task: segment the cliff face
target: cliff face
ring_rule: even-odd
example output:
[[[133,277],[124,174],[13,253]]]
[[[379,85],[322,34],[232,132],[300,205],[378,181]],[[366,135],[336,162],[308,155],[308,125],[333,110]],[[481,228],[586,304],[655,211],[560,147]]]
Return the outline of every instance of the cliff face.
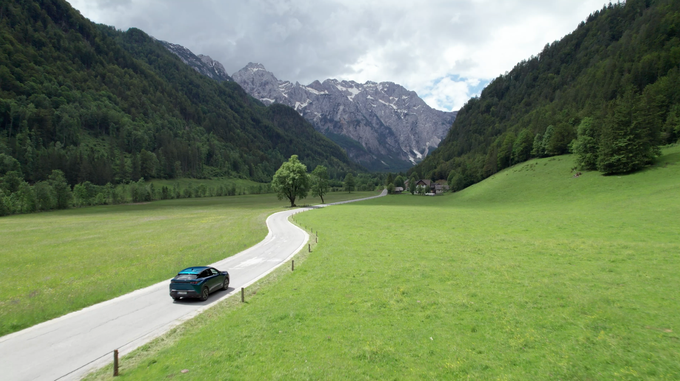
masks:
[[[180,45],[171,43],[164,41],[159,41],[170,51],[176,55],[185,63],[200,73],[220,82],[225,81],[232,81],[232,79],[227,73],[222,64],[208,56],[200,54],[196,55],[188,49]]]
[[[353,81],[341,81],[329,79],[323,82],[315,81],[307,86],[279,80],[261,64],[250,63],[231,77],[251,95],[266,104],[281,103],[292,107],[313,124],[315,128],[343,147],[351,158],[371,170],[382,171],[399,171],[407,169],[424,158],[432,148],[436,148],[441,140],[447,133],[456,116],[456,112],[444,112],[430,108],[416,93],[391,82],[359,84]]]

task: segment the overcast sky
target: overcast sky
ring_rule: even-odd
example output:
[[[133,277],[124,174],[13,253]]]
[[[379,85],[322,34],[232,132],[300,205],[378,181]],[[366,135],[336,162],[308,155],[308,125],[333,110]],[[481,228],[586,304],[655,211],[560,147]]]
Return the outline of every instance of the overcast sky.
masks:
[[[432,107],[447,111],[458,110],[471,97],[477,95],[490,80],[510,70],[520,61],[540,52],[545,44],[559,39],[572,31],[594,11],[603,8],[604,0],[358,0],[70,0],[71,4],[90,20],[126,30],[131,27],[137,27],[156,38],[185,46],[195,53],[208,55],[222,63],[230,75],[251,62],[261,63],[279,79],[308,84],[315,80],[332,78],[358,81],[395,82],[415,91]]]

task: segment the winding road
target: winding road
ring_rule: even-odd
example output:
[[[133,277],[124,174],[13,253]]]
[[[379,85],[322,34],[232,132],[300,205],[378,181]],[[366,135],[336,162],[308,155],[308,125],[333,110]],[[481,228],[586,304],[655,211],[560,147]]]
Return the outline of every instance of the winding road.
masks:
[[[228,270],[231,277],[230,289],[212,294],[207,301],[173,302],[168,293],[169,279],[156,284],[5,336],[0,337],[0,380],[77,380],[91,371],[112,362],[112,352],[115,348],[123,355],[161,335],[180,324],[265,276],[288,260],[306,246],[309,236],[306,232],[288,221],[291,215],[313,209],[309,207],[280,212],[270,215],[266,221],[269,231],[265,239],[251,248],[210,265],[217,268]],[[385,190],[380,195],[367,198],[336,203],[331,205],[360,201],[387,195]]]

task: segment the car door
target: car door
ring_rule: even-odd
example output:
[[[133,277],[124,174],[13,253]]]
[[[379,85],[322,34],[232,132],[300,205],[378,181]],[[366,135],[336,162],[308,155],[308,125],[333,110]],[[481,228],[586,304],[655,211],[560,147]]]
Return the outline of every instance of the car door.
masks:
[[[221,285],[221,277],[219,276],[219,272],[214,269],[215,268],[211,268],[207,270],[209,273],[209,286],[211,291],[216,289],[217,288]]]
[[[210,292],[211,288],[210,279],[209,277],[211,273],[206,269],[199,273],[197,278],[205,280],[203,282],[204,287],[207,287]]]

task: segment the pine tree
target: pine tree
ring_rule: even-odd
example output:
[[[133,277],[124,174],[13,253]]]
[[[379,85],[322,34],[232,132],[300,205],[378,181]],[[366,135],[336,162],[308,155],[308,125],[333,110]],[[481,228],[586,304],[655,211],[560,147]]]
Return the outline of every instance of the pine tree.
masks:
[[[588,117],[582,120],[578,128],[578,137],[573,147],[574,152],[577,157],[577,165],[583,170],[593,170],[597,169],[599,145],[598,141],[599,135],[598,130],[592,118]]]
[[[138,181],[141,177],[141,165],[139,155],[137,152],[133,152],[131,167],[131,180],[134,181]]]
[[[531,154],[532,157],[541,157],[544,155],[544,151],[542,143],[543,142],[543,138],[542,134],[536,134],[533,142]]]
[[[541,145],[542,149],[542,153],[541,156],[551,156],[555,154],[549,150],[550,144],[551,141],[554,133],[554,127],[553,125],[549,125],[546,129]]]
[[[644,118],[645,110],[637,97],[630,88],[614,103],[614,109],[605,122],[600,141],[598,164],[598,170],[606,174],[627,173],[637,170],[650,163],[657,153],[658,148],[654,143],[654,127]]]
[[[498,169],[501,170],[508,167],[512,164],[512,157],[513,145],[515,141],[516,137],[513,133],[508,133],[505,137],[498,151],[497,158],[498,165]]]

